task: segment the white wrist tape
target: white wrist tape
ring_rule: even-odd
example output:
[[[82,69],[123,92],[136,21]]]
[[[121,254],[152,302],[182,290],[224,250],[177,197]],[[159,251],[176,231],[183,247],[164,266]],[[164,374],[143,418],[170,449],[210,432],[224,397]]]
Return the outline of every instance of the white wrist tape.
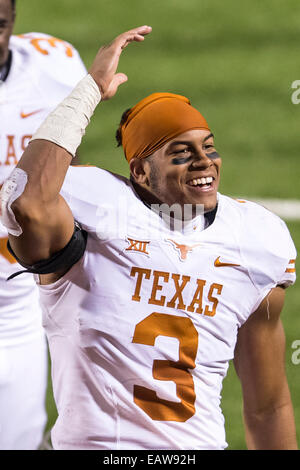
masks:
[[[11,208],[11,206],[15,200],[19,198],[24,191],[28,180],[27,173],[19,168],[15,168],[12,172],[10,176],[5,181],[0,192],[0,219],[2,223],[10,234],[16,236],[20,236],[22,233],[22,229],[16,220],[15,216]]]
[[[79,146],[82,138],[93,114],[96,107],[101,100],[101,94],[97,85],[92,76],[88,75],[80,81],[68,97],[63,100],[49,115],[33,136],[31,140],[42,139],[50,141],[64,148],[74,157]]]

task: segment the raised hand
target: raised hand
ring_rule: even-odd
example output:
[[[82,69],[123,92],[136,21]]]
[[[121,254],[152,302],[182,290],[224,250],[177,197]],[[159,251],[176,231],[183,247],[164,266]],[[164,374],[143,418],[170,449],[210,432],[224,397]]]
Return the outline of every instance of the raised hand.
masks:
[[[143,41],[145,36],[149,34],[153,29],[149,26],[140,26],[142,27],[135,28],[116,37],[110,44],[102,46],[99,50],[93,63],[88,73],[92,76],[99,87],[101,94],[103,100],[107,100],[113,97],[117,91],[118,87],[123,83],[127,81],[128,77],[123,73],[116,73],[119,61],[120,55],[127,45],[134,41],[139,42]]]

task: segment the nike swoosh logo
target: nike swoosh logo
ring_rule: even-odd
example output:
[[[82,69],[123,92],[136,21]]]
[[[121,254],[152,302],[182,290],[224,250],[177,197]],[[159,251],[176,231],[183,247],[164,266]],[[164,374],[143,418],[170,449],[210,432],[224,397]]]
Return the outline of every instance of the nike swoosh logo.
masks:
[[[220,261],[220,256],[215,260],[214,265],[216,267],[235,267],[240,266],[239,264],[229,263],[224,262],[226,263],[224,263]]]
[[[21,112],[20,115],[22,119],[24,119],[34,115],[42,111],[41,109],[33,111],[29,113],[27,113]]]

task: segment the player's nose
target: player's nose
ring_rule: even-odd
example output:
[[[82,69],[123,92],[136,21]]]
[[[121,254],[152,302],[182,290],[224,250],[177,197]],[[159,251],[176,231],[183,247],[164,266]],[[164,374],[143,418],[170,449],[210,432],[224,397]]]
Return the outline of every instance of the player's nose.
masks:
[[[209,157],[204,151],[203,149],[199,149],[196,153],[195,151],[194,158],[192,164],[193,167],[196,168],[208,168],[212,163],[211,159]]]

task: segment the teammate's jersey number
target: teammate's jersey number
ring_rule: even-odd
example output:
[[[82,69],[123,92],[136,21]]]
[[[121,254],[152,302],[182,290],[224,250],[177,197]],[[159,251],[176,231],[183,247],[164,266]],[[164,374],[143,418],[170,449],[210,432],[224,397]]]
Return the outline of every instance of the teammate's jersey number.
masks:
[[[195,408],[194,403],[196,398],[193,378],[189,370],[195,368],[195,362],[198,345],[198,334],[192,322],[189,318],[159,313],[154,312],[136,325],[133,339],[133,343],[137,343],[154,346],[156,338],[161,335],[163,336],[174,337],[179,340],[179,361],[159,360],[154,360],[153,365],[153,375],[154,379],[166,381],[173,381],[176,385],[176,393],[181,402],[175,402],[159,398],[155,391],[139,385],[134,385],[134,402],[154,420],[165,421],[173,421],[184,422],[193,416],[195,412]]]
[[[35,49],[40,53],[44,55],[49,55],[49,51],[48,50],[44,48],[42,44],[45,43],[49,45],[53,48],[56,48],[58,44],[59,45],[63,45],[65,49],[65,53],[67,57],[73,57],[73,50],[71,45],[64,41],[58,38],[54,37],[35,37],[33,38],[29,36],[31,35],[18,35],[27,39],[30,39],[30,42]]]
[[[0,255],[6,259],[10,264],[15,264],[16,262],[15,258],[11,255],[7,248],[7,244],[8,238],[0,238]]]

